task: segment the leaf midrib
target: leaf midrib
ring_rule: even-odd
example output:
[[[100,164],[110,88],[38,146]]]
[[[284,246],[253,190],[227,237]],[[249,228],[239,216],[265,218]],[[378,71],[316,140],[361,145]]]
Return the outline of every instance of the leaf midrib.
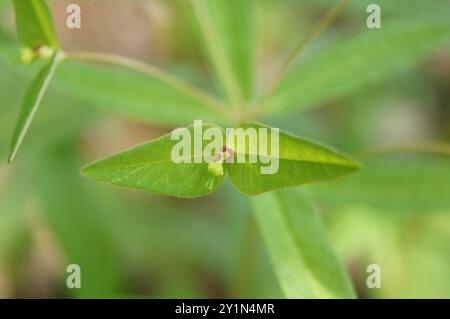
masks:
[[[358,163],[349,161],[350,162],[335,162],[337,161],[330,162],[307,160],[298,159],[286,157],[278,157],[278,159],[280,160],[296,162],[303,163],[316,164],[320,164],[334,166],[341,166],[358,168],[359,164]],[[234,154],[239,154],[253,156],[260,156],[260,155],[244,153],[236,153]],[[264,156],[265,159],[276,159],[277,157],[269,156]],[[250,162],[240,163],[237,162],[233,164],[253,164],[255,165],[259,163],[248,163]]]
[[[105,171],[106,170],[119,169],[132,168],[138,166],[150,166],[154,164],[162,164],[170,162],[173,162],[172,159],[163,159],[165,160],[151,161],[146,161],[133,164],[130,164],[121,166],[101,167],[97,167],[96,169]],[[183,160],[188,159],[194,160],[194,159],[202,157],[203,156],[195,156],[193,157],[183,158]],[[102,160],[101,159],[98,163],[90,164],[89,166],[101,165]],[[178,163],[181,164],[203,164],[201,163]]]
[[[276,203],[280,211],[280,213],[283,217],[285,221],[286,226],[289,231],[293,241],[296,247],[296,254],[299,259],[301,264],[304,265],[304,269],[307,273],[307,276],[305,276],[305,280],[308,282],[308,286],[312,293],[317,296],[316,285],[314,284],[314,280],[311,280],[311,277],[315,278],[314,277],[309,269],[307,264],[304,259],[301,249],[298,248],[301,246],[295,234],[295,230],[291,220],[288,215],[287,210],[283,204],[282,196],[275,192],[273,194]]]
[[[308,261],[303,252],[302,249],[298,249],[297,253],[302,262],[305,266],[305,271],[309,274],[304,278],[309,282],[309,286],[312,287],[313,294],[319,294],[318,291],[324,290],[333,296],[332,298],[339,298],[339,295],[336,295],[336,292],[321,284],[321,280],[314,272],[310,270],[311,266]],[[280,209],[280,213],[283,215],[286,222],[286,225],[289,230],[294,242],[296,243],[297,248],[302,247],[301,243],[295,234],[295,227],[288,213],[288,210],[282,198],[281,194],[275,192],[273,195],[277,204]],[[354,296],[351,297],[354,298]]]

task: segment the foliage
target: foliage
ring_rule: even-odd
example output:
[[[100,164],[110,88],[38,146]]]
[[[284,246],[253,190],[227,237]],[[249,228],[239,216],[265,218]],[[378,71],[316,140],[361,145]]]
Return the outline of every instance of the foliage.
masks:
[[[206,128],[227,126],[251,128],[269,127],[252,121],[262,120],[272,123],[281,117],[290,127],[289,117],[296,112],[360,94],[369,86],[382,85],[384,81],[421,61],[450,39],[450,25],[447,19],[433,19],[423,14],[385,25],[379,30],[365,31],[342,40],[336,39],[325,49],[320,47],[294,53],[292,62],[286,72],[264,89],[258,87],[256,79],[256,1],[215,0],[192,0],[192,14],[196,17],[213,72],[223,94],[217,97],[215,92],[200,88],[155,66],[124,57],[107,54],[68,52],[59,47],[48,6],[43,0],[30,0],[30,6],[24,1],[14,0],[18,36],[22,44],[21,62],[33,62],[42,68],[24,96],[18,122],[14,130],[9,159],[13,160],[48,89],[51,79],[53,91],[64,92],[59,96],[71,95],[75,100],[67,106],[67,114],[48,121],[65,127],[64,118],[71,113],[74,127],[82,127],[85,120],[77,111],[79,105],[84,104],[160,126],[188,126],[195,118],[216,124],[204,124]],[[212,193],[230,176],[233,185],[241,192],[252,197],[241,198],[226,188],[223,195],[231,202],[237,201],[251,210],[258,225],[281,290],[287,298],[347,298],[356,296],[345,270],[330,244],[320,218],[309,200],[313,199],[341,209],[349,202],[380,206],[379,194],[384,193],[382,207],[403,207],[407,201],[413,207],[446,209],[446,187],[425,194],[422,201],[424,185],[410,203],[411,193],[392,185],[400,180],[402,185],[423,182],[433,185],[442,177],[441,168],[429,174],[437,179],[423,181],[415,168],[408,172],[405,166],[397,163],[386,173],[384,163],[379,167],[370,163],[361,172],[337,181],[310,186],[309,193],[287,188],[345,175],[358,169],[360,165],[348,155],[327,146],[280,130],[280,170],[272,176],[258,173],[262,163],[222,163],[218,173],[206,164],[174,164],[170,159],[170,151],[175,143],[168,134],[90,164],[82,169],[82,173],[99,181],[171,196],[193,198]],[[91,286],[81,289],[80,296],[102,296],[119,292],[117,258],[112,247],[114,242],[128,241],[138,255],[148,256],[134,244],[150,238],[159,252],[162,248],[145,228],[128,239],[119,234],[123,224],[130,224],[132,229],[140,229],[138,221],[121,216],[120,212],[129,209],[113,196],[104,196],[100,187],[85,184],[71,173],[79,162],[72,148],[60,150],[56,147],[63,156],[55,155],[53,150],[35,166],[40,168],[34,183],[45,203],[49,222],[67,252],[68,258],[81,263],[89,270]],[[58,209],[71,201],[80,201],[78,208],[84,211],[93,204],[100,216],[78,215],[76,209],[67,209],[60,217]],[[215,233],[206,226],[200,230],[202,243],[211,240],[209,253],[215,249]],[[169,236],[164,244],[176,250],[183,240],[196,241],[188,235],[179,241]],[[89,225],[86,237],[68,221],[76,217],[78,225]],[[61,197],[52,196],[66,180],[71,181]],[[90,244],[102,253],[94,259],[87,258]],[[97,62],[115,65],[121,68],[106,68],[82,62]],[[69,136],[56,138],[73,141],[74,132],[64,127]],[[80,240],[87,251],[79,251],[73,244]],[[178,215],[172,219],[165,217],[168,224],[175,224]],[[231,238],[219,238],[222,248]],[[233,203],[223,209],[232,215]],[[16,49],[13,44],[4,42],[3,47]],[[46,172],[55,174],[54,178],[46,178]],[[205,252],[200,249],[197,255],[205,256]],[[53,103],[46,99],[44,107]],[[27,70],[20,70],[25,75],[29,74]],[[97,196],[105,200],[97,202]],[[310,32],[316,34],[317,27]]]

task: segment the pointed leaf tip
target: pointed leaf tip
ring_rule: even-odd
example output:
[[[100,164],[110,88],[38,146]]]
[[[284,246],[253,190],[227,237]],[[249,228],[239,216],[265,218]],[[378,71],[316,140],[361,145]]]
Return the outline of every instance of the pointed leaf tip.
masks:
[[[198,162],[194,161],[201,156],[195,149],[191,152],[189,147],[182,151],[183,155],[175,153],[183,158],[182,162],[174,161],[173,155],[174,149],[183,144],[191,142],[190,137],[194,135],[194,126],[190,126],[185,129],[180,130],[182,139],[173,139],[170,133],[156,139],[89,164],[81,169],[82,174],[97,181],[125,187],[132,188],[154,193],[184,198],[193,198],[207,195],[215,191],[224,181],[225,173],[216,167],[212,171],[206,161]],[[204,123],[201,129],[214,128],[222,137],[224,133],[220,127]],[[208,141],[203,141],[201,151],[207,145]]]
[[[333,148],[311,140],[298,137],[275,128],[268,127],[257,123],[245,123],[236,127],[244,130],[246,136],[252,136],[258,140],[251,142],[258,146],[260,137],[268,137],[266,154],[262,154],[259,149],[255,154],[247,145],[231,145],[237,155],[252,156],[257,160],[253,163],[249,161],[242,163],[236,162],[226,166],[233,183],[240,192],[249,195],[256,195],[274,190],[336,178],[350,173],[360,168],[360,164],[344,153]]]
[[[23,100],[21,110],[12,137],[8,162],[12,163],[20,146],[22,143],[34,117],[51,81],[58,64],[62,59],[58,50],[54,50],[54,52],[50,62],[43,67],[28,89]]]

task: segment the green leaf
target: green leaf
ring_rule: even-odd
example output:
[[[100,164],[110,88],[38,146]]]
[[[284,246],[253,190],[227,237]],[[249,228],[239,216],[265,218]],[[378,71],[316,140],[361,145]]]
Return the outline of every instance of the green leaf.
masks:
[[[254,15],[256,11],[253,0],[244,1],[238,0],[215,0],[210,2],[213,18],[217,23],[219,32],[231,67],[234,74],[242,91],[243,96],[248,99],[252,97],[253,89],[254,63],[255,35],[255,19]]]
[[[32,121],[50,83],[58,64],[60,61],[59,51],[55,50],[49,63],[44,66],[30,86],[24,98],[21,110],[16,124],[11,143],[10,149],[9,162],[12,162],[30,126]]]
[[[270,147],[267,156],[263,156],[259,147],[256,154],[249,147],[249,142],[244,145],[236,140],[232,141],[229,145],[235,152],[235,162],[227,165],[227,169],[234,185],[242,192],[249,195],[256,195],[265,192],[281,188],[334,178],[352,172],[360,166],[346,155],[329,147],[324,146],[312,141],[300,138],[279,130],[278,156]],[[259,141],[260,129],[267,129],[268,145],[270,145],[274,136],[271,128],[259,124],[252,123],[239,125],[237,128],[242,128],[246,132],[250,133],[249,129],[255,129]],[[273,174],[261,174],[262,168],[270,165],[274,165],[278,159],[278,170]],[[243,163],[238,163],[237,158],[240,154],[246,155],[247,160]],[[256,163],[251,163],[248,157],[248,155],[257,155]]]
[[[216,110],[206,107],[191,97],[178,91],[167,85],[147,76],[122,69],[92,65],[87,65],[66,61],[59,70],[55,78],[55,85],[98,109],[106,111],[113,112],[160,125],[169,125],[180,126],[192,122],[196,119],[218,123],[225,122],[224,117],[217,114]]]
[[[58,46],[58,42],[52,19],[51,13],[49,8],[44,0],[13,0],[16,17],[16,28],[20,41],[27,47],[33,48],[37,45],[44,45],[55,48]]]
[[[255,10],[253,0],[248,1],[232,0],[192,0],[194,8],[204,35],[206,46],[217,75],[225,91],[233,103],[243,103],[242,98],[250,98],[253,92],[254,56],[255,40],[254,42]]]
[[[189,159],[191,163],[175,163],[172,159],[172,149],[183,140],[172,140],[170,133],[161,137],[131,149],[93,163],[82,169],[82,173],[96,180],[106,182],[117,185],[139,189],[150,192],[180,197],[192,198],[206,195],[216,190],[222,183],[225,176],[224,172],[217,169],[211,170],[209,164],[204,161],[195,164],[195,159],[201,159],[203,148],[210,142],[202,141],[202,149],[198,150],[192,146],[190,154],[183,154],[183,159]],[[223,135],[223,130],[217,126],[209,124],[195,125],[182,129],[192,137],[195,131],[200,129],[217,128]],[[187,143],[191,144],[190,138]]]
[[[330,48],[314,55],[293,69],[283,81],[275,94],[267,100],[263,107],[266,113],[287,112],[300,108],[316,106],[335,98],[347,95],[404,68],[413,64],[450,39],[450,22],[440,19],[431,20],[418,18],[418,21],[383,24],[382,29],[366,30],[361,34],[351,39],[335,44]]]
[[[157,80],[142,74],[121,68],[90,64],[84,64],[64,59],[64,63],[60,65],[52,83],[55,90],[65,94],[78,101],[79,107],[90,108],[142,121],[161,126],[168,126],[173,127],[186,125],[197,119],[201,119],[206,122],[211,122],[221,124],[229,124],[229,119],[215,109],[200,103],[193,98]],[[10,45],[4,45],[0,51],[0,64],[4,64],[10,69],[10,60],[14,57],[17,47]],[[28,76],[28,69],[15,68],[13,72]]]
[[[354,292],[344,268],[340,262],[330,244],[324,227],[313,209],[304,199],[302,193],[295,189],[286,189],[257,196],[252,198],[252,202],[254,210],[254,215],[259,225],[260,231],[265,243],[273,266],[280,285],[287,298],[354,298]]]

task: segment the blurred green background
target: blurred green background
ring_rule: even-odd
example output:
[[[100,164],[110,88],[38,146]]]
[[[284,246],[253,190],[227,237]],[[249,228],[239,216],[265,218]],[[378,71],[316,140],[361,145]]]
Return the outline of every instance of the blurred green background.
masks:
[[[246,198],[227,184],[214,194],[197,200],[176,199],[94,183],[78,174],[80,167],[93,160],[158,136],[173,129],[117,112],[105,92],[111,79],[103,74],[105,68],[88,66],[89,74],[106,77],[101,90],[87,82],[75,88],[66,78],[76,78],[78,66],[68,64],[54,80],[14,165],[6,165],[9,142],[22,97],[38,66],[22,66],[17,63],[19,48],[14,29],[14,15],[10,1],[1,0],[0,8],[0,297],[96,297],[211,298],[232,297],[283,298],[260,238],[248,243],[244,235],[250,208]],[[340,180],[304,187],[319,207],[333,244],[348,269],[359,296],[365,298],[450,298],[450,163],[448,155],[408,152],[366,156],[368,151],[383,145],[406,144],[419,140],[450,141],[450,48],[447,44],[415,65],[314,109],[285,118],[273,118],[264,122],[319,140],[362,158],[365,167],[358,173]],[[152,62],[200,86],[214,90],[195,19],[186,0],[165,0],[77,0],[82,8],[82,30],[68,30],[65,25],[67,1],[50,1],[59,37],[63,49],[110,52]],[[257,81],[263,83],[279,59],[332,4],[331,0],[309,1],[257,1]],[[450,15],[448,0],[418,1],[381,1],[383,26],[392,21],[415,19],[421,16]],[[366,6],[370,1],[352,1],[334,27],[312,45],[308,54],[323,50],[330,44],[365,30]],[[81,265],[82,289],[66,288],[66,265],[72,263]],[[382,268],[382,287],[370,290],[366,286],[366,267],[374,262]]]

